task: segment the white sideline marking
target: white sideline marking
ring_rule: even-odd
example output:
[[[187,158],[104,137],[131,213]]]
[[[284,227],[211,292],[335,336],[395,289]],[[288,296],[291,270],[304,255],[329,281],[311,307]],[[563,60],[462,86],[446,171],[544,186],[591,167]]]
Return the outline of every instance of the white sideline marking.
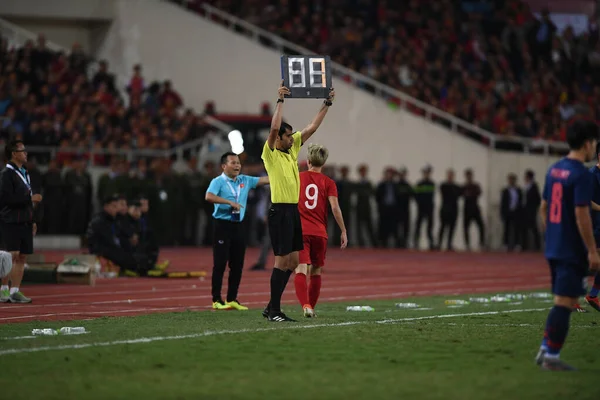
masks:
[[[0,340],[17,340],[30,339],[34,339],[38,337],[36,336],[18,336],[16,337],[6,337],[0,338]]]
[[[170,336],[162,336],[103,342],[85,343],[69,345],[49,346],[26,348],[16,348],[0,350],[0,356],[12,354],[42,352],[56,350],[73,350],[94,347],[107,347],[125,344],[134,344],[164,341],[188,339],[229,334],[252,333],[264,332],[277,330],[306,329],[372,324],[390,324],[423,320],[488,315],[495,315],[507,313],[536,312],[549,310],[547,308],[534,308],[530,309],[517,309],[502,311],[478,312],[455,314],[444,314],[416,317],[412,317],[396,319],[388,319],[373,321],[351,321],[339,323],[322,324],[302,325],[291,324],[280,327],[232,330],[208,331],[193,334]]]
[[[525,323],[521,324],[490,324],[488,323],[484,324],[472,323],[474,324],[456,323],[443,323],[443,325],[453,326],[476,327],[474,326],[495,327],[522,327],[543,328],[544,324],[542,323],[538,325]],[[589,325],[576,325],[570,324],[569,328],[582,329],[597,329],[597,327]]]

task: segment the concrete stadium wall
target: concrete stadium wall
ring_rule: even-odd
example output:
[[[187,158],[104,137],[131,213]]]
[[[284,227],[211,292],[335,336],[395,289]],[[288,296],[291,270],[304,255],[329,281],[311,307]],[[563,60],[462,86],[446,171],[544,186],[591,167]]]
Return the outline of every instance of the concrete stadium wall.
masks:
[[[114,18],[116,9],[115,6],[117,0],[4,0],[0,2],[0,17],[27,18],[52,19],[83,20],[102,20],[109,21]]]
[[[96,52],[108,25],[114,16],[115,6],[115,0],[55,0],[51,1],[41,0],[9,0],[0,2],[0,17],[34,34],[44,34],[49,41],[68,49],[76,42],[80,44],[86,53],[91,54]]]

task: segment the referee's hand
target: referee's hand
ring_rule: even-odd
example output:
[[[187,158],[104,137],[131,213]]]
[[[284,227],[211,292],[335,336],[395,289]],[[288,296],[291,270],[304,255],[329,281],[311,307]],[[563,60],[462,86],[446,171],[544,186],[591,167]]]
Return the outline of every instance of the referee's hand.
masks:
[[[41,202],[42,200],[42,196],[39,194],[34,194],[32,197],[32,202],[37,203]]]
[[[290,91],[287,87],[283,86],[283,79],[278,90],[278,93],[279,99],[284,99],[285,95],[290,95]]]
[[[332,102],[334,101],[335,97],[335,91],[332,87],[329,92],[329,94],[327,98],[327,100],[331,101]]]

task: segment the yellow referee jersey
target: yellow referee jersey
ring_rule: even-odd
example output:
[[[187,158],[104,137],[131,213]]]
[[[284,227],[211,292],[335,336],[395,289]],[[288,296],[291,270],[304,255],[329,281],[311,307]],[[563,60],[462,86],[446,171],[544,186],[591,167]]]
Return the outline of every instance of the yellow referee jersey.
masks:
[[[298,131],[292,135],[294,141],[293,146],[286,152],[276,149],[271,150],[265,141],[261,157],[264,163],[269,179],[272,203],[282,203],[297,204],[299,200],[300,184],[298,165],[297,159],[302,143],[301,132]]]

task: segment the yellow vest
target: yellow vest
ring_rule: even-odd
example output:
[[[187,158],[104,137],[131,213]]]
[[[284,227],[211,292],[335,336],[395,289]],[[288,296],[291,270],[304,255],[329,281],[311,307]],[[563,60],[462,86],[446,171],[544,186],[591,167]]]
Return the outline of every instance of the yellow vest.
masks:
[[[272,203],[280,203],[297,204],[299,200],[300,182],[297,158],[302,144],[301,132],[293,133],[294,142],[292,147],[286,152],[276,149],[271,150],[265,141],[261,157],[264,163],[269,179]]]

